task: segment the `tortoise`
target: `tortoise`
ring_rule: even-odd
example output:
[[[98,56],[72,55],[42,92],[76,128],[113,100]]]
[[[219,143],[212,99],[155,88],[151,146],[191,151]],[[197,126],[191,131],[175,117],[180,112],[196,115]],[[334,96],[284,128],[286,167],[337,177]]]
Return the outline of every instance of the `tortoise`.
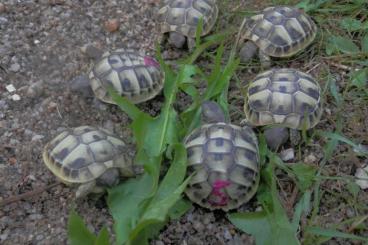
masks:
[[[157,61],[153,58],[135,50],[129,49],[118,49],[111,52],[104,53],[100,59],[91,70],[89,77],[91,86],[97,98],[105,102],[113,104],[115,103],[111,98],[106,90],[106,86],[112,86],[121,95],[129,99],[133,103],[140,103],[149,100],[158,94],[163,87],[164,76]]]
[[[266,71],[256,76],[254,80],[249,85],[245,99],[244,109],[246,117],[246,121],[251,125],[256,126],[271,125],[272,127],[265,130],[265,135],[268,146],[272,149],[276,149],[287,141],[289,136],[287,128],[293,129],[290,132],[292,144],[297,145],[300,138],[298,130],[304,130],[312,128],[319,122],[323,111],[322,107],[321,90],[319,83],[311,76],[295,69],[287,68],[282,69],[274,69]]]
[[[202,17],[203,21],[203,28],[201,36],[205,36],[210,32],[214,25],[218,16],[218,8],[215,0],[166,0],[163,7],[158,12],[158,19],[160,30],[162,35],[161,40],[165,41],[165,34],[169,35],[168,42],[177,48],[182,48],[186,43],[190,51],[195,47],[195,41],[197,25]]]
[[[202,104],[202,125],[194,130],[185,138],[184,142],[187,152],[187,175],[194,174],[190,180],[185,191],[190,200],[201,206],[212,210],[219,209],[226,211],[236,208],[250,200],[256,192],[258,187],[260,175],[260,161],[257,137],[251,128],[247,126],[241,127],[230,123],[226,120],[223,112],[217,103],[211,101],[207,101]]]
[[[162,90],[164,82],[164,74],[160,68],[159,63],[152,57],[148,56],[143,53],[133,49],[117,49],[109,52],[103,52],[90,44],[84,50],[88,55],[96,60],[96,61],[89,74],[89,78],[82,76],[72,81],[71,87],[73,91],[80,91],[87,94],[93,94],[101,101],[112,104],[116,104],[112,99],[107,90],[109,86],[115,90],[120,95],[127,98],[132,103],[137,104],[151,99],[157,95]],[[89,91],[91,86],[93,93]]]
[[[79,198],[83,197],[90,193],[103,193],[106,188],[114,186],[119,183],[121,177],[132,177],[141,172],[142,167],[133,165],[134,156],[130,155],[134,151],[119,138],[107,130],[91,126],[80,126],[78,127],[65,130],[45,145],[43,152],[43,160],[48,169],[61,180],[64,184],[79,186],[76,192],[76,197]]]
[[[240,51],[240,58],[242,62],[248,62],[257,52],[263,67],[269,67],[271,63],[270,57],[291,57],[311,44],[315,37],[317,32],[317,26],[310,17],[297,8],[286,6],[277,6],[275,7],[269,7],[265,9],[259,14],[245,19],[245,23],[241,39],[246,41],[243,45]]]

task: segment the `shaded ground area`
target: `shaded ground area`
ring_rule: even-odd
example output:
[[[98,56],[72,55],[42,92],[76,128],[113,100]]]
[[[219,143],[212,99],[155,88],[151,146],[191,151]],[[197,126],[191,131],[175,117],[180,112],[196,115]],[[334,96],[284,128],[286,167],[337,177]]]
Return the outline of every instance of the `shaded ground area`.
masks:
[[[109,1],[46,0],[34,1],[23,1],[10,0],[1,2],[5,5],[5,10],[0,11],[0,190],[0,200],[41,188],[55,183],[56,179],[44,166],[41,156],[43,145],[64,129],[87,124],[106,128],[114,131],[129,142],[132,133],[126,127],[129,123],[128,117],[114,106],[106,105],[96,105],[91,98],[86,98],[69,90],[70,83],[76,76],[87,73],[91,62],[81,51],[81,47],[91,43],[103,49],[110,49],[122,47],[133,47],[152,54],[158,37],[154,20],[154,16],[159,7],[158,1]],[[111,230],[112,220],[103,201],[82,200],[74,202],[74,192],[61,184],[25,200],[12,203],[0,209],[0,244],[66,244],[66,224],[69,211],[73,206],[81,214],[92,231],[98,231],[106,224]],[[170,222],[154,244],[250,244],[254,240],[238,230],[228,222],[224,213],[211,212],[195,207],[179,220]],[[326,112],[318,129],[335,129],[337,114],[342,121],[344,134],[362,144],[368,144],[368,108],[355,99],[353,94],[348,94],[343,108],[337,108],[331,95],[326,95]],[[345,185],[337,181],[324,181],[322,185],[323,193],[320,206],[320,225],[327,226],[361,214],[367,207],[357,207],[355,203],[364,204],[368,203],[368,192],[363,190],[354,204],[345,201],[350,198]],[[350,148],[342,146],[325,167],[324,174],[329,176],[354,175],[356,168],[361,167],[368,162],[356,156]],[[318,45],[302,56],[283,65],[297,67],[307,71],[320,78],[323,86],[326,75],[323,70],[330,64],[318,56]],[[246,1],[224,1],[219,23],[219,29],[227,20],[240,23],[241,19],[237,11],[251,5],[251,10],[263,7]],[[229,96],[233,121],[238,124],[243,117],[241,93],[234,83]],[[297,158],[318,166],[320,160],[323,156],[321,141],[301,151]],[[286,206],[292,208],[299,193],[294,193],[285,175],[285,181],[280,183],[282,198]],[[163,98],[159,96],[155,99],[138,106],[145,111],[154,114],[159,111]],[[240,81],[245,83],[255,76],[256,69],[249,67],[236,74]],[[105,21],[117,18],[120,24],[119,31],[109,32],[105,26]],[[336,69],[332,69],[339,90],[343,90],[345,82],[344,74],[336,73]],[[11,93],[5,87],[11,83],[17,90]],[[171,51],[163,55],[174,57],[182,55]],[[341,244],[350,242],[336,240],[330,244]],[[21,100],[14,100],[14,94],[18,94]],[[366,229],[359,235],[368,236]],[[241,210],[252,207],[252,202]],[[336,196],[335,191],[342,195]]]

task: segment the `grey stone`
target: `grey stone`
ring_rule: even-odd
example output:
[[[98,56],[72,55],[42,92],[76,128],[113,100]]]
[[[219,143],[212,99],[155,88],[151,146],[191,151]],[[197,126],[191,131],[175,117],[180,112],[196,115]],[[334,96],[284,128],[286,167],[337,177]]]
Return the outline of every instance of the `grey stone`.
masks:
[[[21,68],[19,64],[17,63],[15,63],[11,65],[9,69],[10,71],[14,72],[18,72],[20,69]]]

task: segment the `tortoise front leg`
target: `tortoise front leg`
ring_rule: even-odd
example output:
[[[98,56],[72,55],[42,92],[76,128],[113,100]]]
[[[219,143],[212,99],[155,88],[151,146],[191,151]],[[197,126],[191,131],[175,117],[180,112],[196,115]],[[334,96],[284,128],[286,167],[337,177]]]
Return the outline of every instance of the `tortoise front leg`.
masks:
[[[76,197],[77,199],[82,198],[86,196],[90,193],[97,193],[102,192],[102,188],[96,187],[96,181],[94,180],[80,185],[77,190],[76,193]]]

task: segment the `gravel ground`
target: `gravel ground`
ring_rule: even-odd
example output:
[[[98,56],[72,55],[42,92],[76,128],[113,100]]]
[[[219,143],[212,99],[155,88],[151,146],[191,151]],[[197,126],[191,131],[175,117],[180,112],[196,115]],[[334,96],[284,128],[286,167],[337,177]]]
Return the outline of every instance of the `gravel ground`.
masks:
[[[65,128],[88,124],[107,128],[114,131],[125,139],[129,139],[132,133],[124,127],[129,123],[129,119],[114,106],[93,103],[92,99],[70,91],[69,87],[74,78],[88,72],[91,62],[81,51],[82,46],[92,44],[103,49],[126,47],[136,48],[152,54],[158,35],[153,17],[158,9],[159,0],[92,1],[84,0],[9,0],[0,2],[0,184],[0,200],[31,191],[53,184],[56,180],[43,164],[41,154],[43,145]],[[67,244],[66,225],[69,212],[73,206],[82,215],[91,230],[98,231],[105,225],[111,228],[112,220],[104,203],[87,200],[74,201],[74,192],[62,184],[48,189],[25,200],[12,203],[0,209],[0,244]],[[195,207],[179,220],[169,223],[153,244],[253,244],[252,238],[241,232],[228,222],[223,213],[214,213]],[[159,95],[155,100],[138,105],[145,111],[154,114],[159,110],[163,99]],[[233,1],[233,6],[227,6],[230,10],[243,6],[250,1]],[[5,87],[9,84],[15,85],[16,91],[9,93]],[[332,174],[342,170],[336,167],[331,167],[327,169]],[[320,159],[318,153],[314,153],[314,164]],[[361,195],[362,202],[367,202],[367,195]],[[329,212],[329,205],[327,204],[321,211]],[[333,217],[336,210],[332,210],[328,217]],[[361,167],[362,163],[358,158],[356,165]],[[351,174],[351,168],[343,170]],[[251,8],[259,8],[254,3]],[[336,218],[325,222],[335,222]],[[236,108],[241,111],[241,104]],[[337,166],[343,167],[340,161]],[[319,147],[316,152],[322,152]],[[367,130],[362,133],[367,135]]]

